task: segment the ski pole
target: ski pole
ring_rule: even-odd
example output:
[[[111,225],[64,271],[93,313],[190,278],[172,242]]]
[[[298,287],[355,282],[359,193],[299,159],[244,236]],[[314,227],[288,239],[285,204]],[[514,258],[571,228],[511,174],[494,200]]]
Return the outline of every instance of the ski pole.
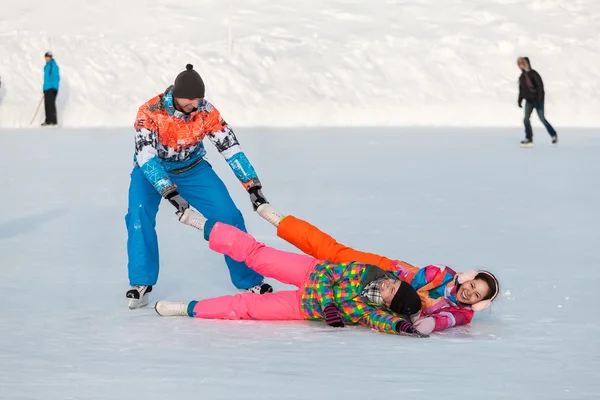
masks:
[[[30,122],[29,126],[31,126],[32,125],[34,120],[38,113],[43,100],[44,100],[44,96],[43,94],[39,102],[35,112]]]

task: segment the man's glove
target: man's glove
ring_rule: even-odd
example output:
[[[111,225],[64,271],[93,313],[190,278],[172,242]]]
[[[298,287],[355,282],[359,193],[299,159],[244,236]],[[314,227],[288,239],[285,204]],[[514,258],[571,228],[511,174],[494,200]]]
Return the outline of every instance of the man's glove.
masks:
[[[325,318],[327,324],[333,327],[340,327],[338,328],[345,327],[339,311],[335,304],[331,303],[331,304],[327,305],[324,310]]]
[[[522,100],[518,100],[518,104],[519,108],[522,108]]]
[[[263,194],[260,186],[254,186],[248,190],[253,207],[254,211],[258,210],[257,209],[260,205],[268,203],[268,202]]]
[[[428,335],[420,332],[409,322],[402,320],[397,323],[395,329],[399,334],[404,335],[411,336],[419,338],[426,338],[430,336]]]
[[[189,208],[189,203],[184,199],[181,196],[177,191],[173,191],[166,195],[165,197],[178,211],[179,212],[183,213],[185,210]]]

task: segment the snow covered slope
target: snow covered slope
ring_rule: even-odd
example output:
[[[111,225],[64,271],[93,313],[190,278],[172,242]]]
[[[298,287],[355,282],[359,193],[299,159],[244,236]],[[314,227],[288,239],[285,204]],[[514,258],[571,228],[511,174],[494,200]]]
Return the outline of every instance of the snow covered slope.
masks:
[[[332,329],[317,323],[234,322],[160,318],[151,309],[130,311],[123,293],[127,288],[124,214],[133,143],[127,130],[0,130],[6,150],[0,158],[0,347],[0,399],[38,400],[87,399],[197,400],[238,399],[362,400],[367,399],[563,399],[600,399],[599,323],[597,305],[600,270],[599,152],[600,135],[581,131],[566,132],[556,149],[541,132],[533,149],[518,149],[515,130],[410,130],[399,136],[395,129],[284,130],[260,130],[238,129],[238,135],[262,179],[266,196],[282,210],[308,219],[350,245],[418,263],[446,263],[459,270],[483,266],[498,274],[503,294],[491,311],[477,315],[470,326],[456,328],[424,340],[380,334],[363,328]],[[170,205],[164,203],[158,221],[162,271],[152,299],[183,300],[234,293],[222,257],[209,251],[200,233],[177,223]],[[269,245],[289,249],[267,223],[252,213],[248,196],[210,145],[210,161],[225,180],[245,217],[250,231]],[[108,156],[91,162],[89,151]]]
[[[233,125],[287,126],[372,125],[514,126],[520,123],[522,111],[516,107],[517,55],[528,55],[545,80],[547,89],[547,116],[557,126],[600,126],[600,69],[600,2],[593,0],[311,0],[276,2],[268,0],[206,0],[198,3],[169,0],[144,1],[140,0],[89,2],[74,0],[25,0],[2,7],[0,18],[0,127],[28,126],[41,92],[43,53],[51,47],[62,70],[63,83],[58,97],[60,122],[66,126],[130,126],[141,103],[164,89],[188,62],[195,64],[207,82],[207,94]],[[232,25],[232,47],[229,40],[229,21]]]

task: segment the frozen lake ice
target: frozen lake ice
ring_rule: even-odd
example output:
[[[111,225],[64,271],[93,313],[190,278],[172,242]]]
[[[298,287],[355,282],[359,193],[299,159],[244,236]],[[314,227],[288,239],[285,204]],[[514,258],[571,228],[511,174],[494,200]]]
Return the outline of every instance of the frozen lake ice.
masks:
[[[467,399],[590,399],[600,397],[600,326],[595,305],[600,279],[600,135],[591,130],[559,129],[560,143],[554,148],[545,132],[537,127],[534,149],[520,149],[521,129],[427,129],[423,128],[281,129],[239,128],[237,136],[261,178],[267,198],[281,211],[305,218],[346,244],[420,265],[445,264],[459,271],[483,267],[497,274],[503,293],[490,311],[476,315],[470,326],[451,329],[423,340],[382,334],[356,327],[337,330],[312,322],[231,322],[158,317],[151,308],[134,311],[127,309],[126,234],[124,219],[133,147],[132,132],[127,129],[0,130],[5,150],[0,160],[2,195],[0,199],[0,399],[168,399],[363,399],[368,397],[414,399],[453,397]],[[169,204],[162,206],[157,225],[161,250],[161,276],[150,299],[188,300],[235,293],[220,255],[211,253],[199,233],[178,224]],[[210,161],[223,178],[244,215],[250,232],[269,245],[290,250],[269,225],[253,213],[247,194],[208,142]]]

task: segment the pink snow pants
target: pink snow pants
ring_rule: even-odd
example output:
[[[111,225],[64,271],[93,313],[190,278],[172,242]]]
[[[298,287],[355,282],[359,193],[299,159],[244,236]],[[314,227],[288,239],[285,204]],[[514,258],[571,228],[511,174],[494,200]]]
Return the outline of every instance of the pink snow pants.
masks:
[[[310,272],[319,260],[308,256],[278,250],[266,246],[262,243],[258,242],[250,235],[232,226],[220,223],[216,223],[212,229],[209,239],[209,247],[213,250],[222,254],[227,255],[237,261],[245,262],[247,266],[266,277],[277,279],[280,282],[297,286],[300,289],[263,294],[244,293],[202,300],[195,305],[193,311],[195,318],[214,319],[245,320],[300,320],[304,319],[300,309],[300,304],[302,289]]]

